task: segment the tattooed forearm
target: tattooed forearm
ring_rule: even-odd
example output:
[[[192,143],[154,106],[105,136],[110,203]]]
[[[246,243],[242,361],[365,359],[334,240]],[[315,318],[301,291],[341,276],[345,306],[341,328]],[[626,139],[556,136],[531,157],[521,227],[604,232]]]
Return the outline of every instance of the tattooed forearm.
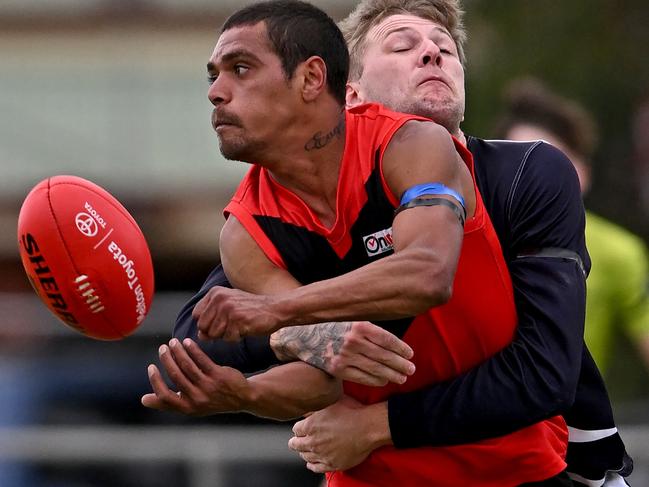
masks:
[[[332,322],[312,325],[288,327],[280,329],[271,336],[271,345],[278,358],[284,361],[301,360],[326,372],[330,372],[331,360],[339,354],[344,341],[344,336],[352,327],[352,322]]]
[[[334,137],[341,137],[344,132],[344,116],[345,115],[341,116],[338,124],[331,131],[326,134],[322,134],[322,132],[316,132],[310,140],[306,143],[304,147],[306,151],[310,151],[316,149],[320,149],[327,145]]]

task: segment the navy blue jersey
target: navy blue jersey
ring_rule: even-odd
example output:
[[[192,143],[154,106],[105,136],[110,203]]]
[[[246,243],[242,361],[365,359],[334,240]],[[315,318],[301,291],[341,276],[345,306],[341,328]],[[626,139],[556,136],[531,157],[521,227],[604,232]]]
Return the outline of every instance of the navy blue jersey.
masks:
[[[466,443],[502,435],[558,414],[563,414],[576,441],[569,443],[568,468],[578,478],[599,480],[608,469],[628,475],[633,467],[615,427],[609,399],[602,379],[583,342],[585,280],[590,264],[584,241],[584,215],[579,185],[573,166],[563,153],[546,143],[491,141],[468,137],[468,147],[474,157],[476,181],[501,244],[513,281],[519,321],[514,341],[498,354],[461,376],[420,390],[391,397],[388,401],[390,427],[395,445],[402,448],[430,445],[436,446]],[[249,370],[252,363],[259,369],[278,363],[269,350],[268,338],[246,338],[240,343],[212,342],[204,346],[217,363]],[[196,337],[196,326],[187,310],[212,286],[227,283],[220,266],[210,276],[197,296],[180,315],[173,334],[178,337]]]

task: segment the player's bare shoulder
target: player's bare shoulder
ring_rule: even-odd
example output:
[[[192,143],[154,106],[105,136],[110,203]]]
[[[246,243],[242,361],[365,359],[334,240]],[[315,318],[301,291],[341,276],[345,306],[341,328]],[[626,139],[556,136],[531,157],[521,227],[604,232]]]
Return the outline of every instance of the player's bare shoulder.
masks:
[[[248,276],[257,265],[263,268],[270,263],[252,237],[240,221],[235,216],[230,215],[226,221],[220,233],[219,247],[221,262],[228,279],[235,287],[252,292]]]
[[[273,288],[281,282],[290,288],[298,285],[286,270],[278,267],[269,259],[252,237],[242,223],[231,214],[221,230],[219,245],[221,262],[229,282],[236,288],[249,292],[259,294],[273,294]]]
[[[219,244],[221,256],[228,258],[236,258],[243,245],[244,246],[254,244],[254,241],[248,232],[235,216],[230,215],[227,219],[222,228],[220,234]]]
[[[420,143],[425,145],[430,148],[430,144],[438,144],[447,145],[449,149],[454,150],[452,139],[448,131],[442,126],[430,120],[411,119],[405,122],[395,133],[390,144],[407,144]]]
[[[430,170],[440,175],[442,180],[452,176],[457,170],[461,161],[455,149],[453,141],[448,131],[443,127],[431,121],[415,120],[408,120],[395,133],[389,143],[384,154],[384,171],[393,169],[399,172],[408,172],[414,175],[414,171],[421,171],[430,174]],[[406,161],[411,161],[412,163],[402,164]]]

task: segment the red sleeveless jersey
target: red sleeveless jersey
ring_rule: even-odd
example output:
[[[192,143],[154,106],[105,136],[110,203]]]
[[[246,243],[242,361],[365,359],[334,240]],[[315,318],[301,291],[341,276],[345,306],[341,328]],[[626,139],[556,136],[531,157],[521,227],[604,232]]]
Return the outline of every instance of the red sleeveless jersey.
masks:
[[[406,121],[423,118],[391,112],[376,103],[347,110],[345,149],[339,173],[336,220],[332,228],[326,228],[300,198],[274,180],[264,168],[254,165],[244,179],[224,213],[236,216],[274,264],[289,270],[303,284],[337,276],[392,253],[391,227],[394,210],[399,203],[384,181],[382,173],[382,156],[391,138]],[[390,384],[383,387],[369,387],[348,382],[344,384],[345,393],[366,404],[384,401],[391,395],[409,392],[456,376],[477,365],[503,348],[512,340],[517,322],[511,282],[498,240],[476,186],[476,209],[473,217],[466,221],[462,249],[450,301],[414,318],[376,323],[398,335],[413,348],[416,371],[403,385]],[[562,417],[555,417],[498,438],[458,446],[403,449],[385,447],[375,450],[363,463],[349,470],[327,475],[331,486],[362,486],[513,487],[522,483],[543,480],[557,474],[565,468],[567,431]],[[456,148],[473,174],[472,156],[464,146],[455,140]]]

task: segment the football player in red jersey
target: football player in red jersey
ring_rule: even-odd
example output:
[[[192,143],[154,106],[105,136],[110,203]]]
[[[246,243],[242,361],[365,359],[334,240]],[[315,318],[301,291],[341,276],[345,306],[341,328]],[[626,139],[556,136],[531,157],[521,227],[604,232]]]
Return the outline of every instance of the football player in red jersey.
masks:
[[[468,229],[484,232],[484,242],[498,243],[473,190],[470,157],[465,167],[449,154],[444,137],[432,124],[370,106],[346,113],[343,129],[325,74],[329,65],[312,55],[288,72],[282,88],[272,76],[273,62],[265,54],[259,19],[225,29],[209,67],[215,78],[209,95],[216,107],[214,121],[225,154],[257,163],[228,209],[231,216],[222,235],[222,257],[234,285],[255,292],[270,292],[298,285],[276,269],[282,267],[296,273],[316,257],[321,246],[313,235],[326,239],[332,258],[344,261],[354,244],[344,242],[367,204],[380,209],[392,225],[392,209],[401,208],[393,223],[394,253],[362,265],[343,261],[337,269],[312,268],[303,276],[302,283],[329,279],[275,295],[257,296],[234,290],[213,290],[198,309],[200,328],[207,336],[236,338],[241,334],[270,332],[282,326],[342,319],[402,319],[448,301],[462,235],[454,225],[469,215]],[[481,463],[467,445],[444,472],[444,480],[425,466],[427,457],[445,449],[421,448],[422,454],[391,453],[395,477],[380,477],[386,482],[428,479],[454,486],[463,479],[474,485],[513,485],[554,476],[563,468],[560,449],[548,444],[547,454],[530,471],[527,457],[511,474],[512,453],[531,453],[517,439],[498,451],[498,461],[506,460],[507,468],[487,454]],[[440,362],[425,362],[407,386],[448,377],[478,363],[471,359],[464,363],[460,353]],[[183,410],[187,385],[176,372],[171,376],[184,394],[178,396],[165,389],[155,368],[151,372],[155,395],[143,398],[148,406]],[[242,96],[248,89],[260,90],[263,95],[286,104],[290,111],[278,107],[276,124],[264,124],[247,110],[261,99]],[[281,245],[289,227],[307,233],[295,254]],[[341,485],[377,481],[366,467],[355,471],[359,473],[333,479]],[[374,177],[375,193],[365,195],[347,181],[364,184],[371,181],[360,176]],[[438,81],[452,91],[452,80],[423,79],[421,84],[439,89]],[[339,202],[346,193],[356,198],[352,213]],[[161,358],[168,370],[178,366],[164,347]],[[497,340],[482,350],[492,354],[505,345]],[[359,235],[364,239],[386,231],[372,227]],[[444,337],[440,346],[462,342],[461,337]],[[404,335],[421,328],[416,320],[409,322]],[[354,145],[356,135],[369,135],[375,139]],[[182,367],[186,358],[180,349],[172,353]],[[364,399],[369,402],[385,396],[367,391]],[[548,429],[556,434],[556,444],[561,443],[560,424]],[[432,317],[441,329],[453,319]],[[509,321],[504,327],[516,325],[511,298]],[[426,54],[427,63],[438,58],[436,53]],[[277,83],[258,84],[261,76]],[[463,256],[473,253],[465,241]],[[476,306],[475,300],[464,298],[466,306]],[[468,328],[466,345],[476,329]],[[483,345],[487,336],[472,336]],[[272,41],[271,22],[264,19]],[[426,337],[414,331],[410,339]],[[488,441],[477,447],[489,450]],[[456,291],[466,288],[455,281]],[[379,407],[387,421],[386,407]],[[506,281],[502,294],[507,301]],[[459,368],[447,367],[454,360]],[[201,371],[183,371],[199,376]],[[465,258],[474,264],[482,260]]]

